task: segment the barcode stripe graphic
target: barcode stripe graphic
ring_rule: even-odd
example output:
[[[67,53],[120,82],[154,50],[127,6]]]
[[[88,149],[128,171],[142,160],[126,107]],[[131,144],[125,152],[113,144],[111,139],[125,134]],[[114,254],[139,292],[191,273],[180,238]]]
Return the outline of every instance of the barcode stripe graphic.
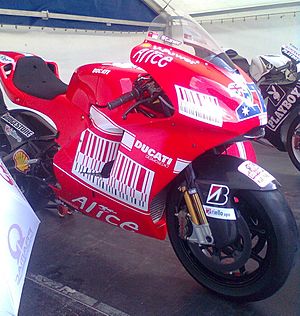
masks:
[[[124,181],[127,186],[128,186],[129,182],[132,177],[132,171],[133,163],[131,159],[129,162],[128,171],[128,173],[126,178],[125,181]]]
[[[141,168],[139,172],[139,176],[137,180],[136,188],[137,190],[142,192],[143,182],[144,178],[145,180],[146,174],[146,170],[143,168]]]
[[[134,190],[137,190],[138,179],[142,176],[140,174],[141,170],[141,166],[139,165],[137,165],[136,173],[134,174],[135,176],[133,178],[133,186],[132,186]]]
[[[180,113],[189,117],[196,119],[200,121],[218,126],[222,126],[223,122],[222,112],[219,106],[217,98],[212,96],[208,95],[192,90],[179,86],[175,85],[178,100],[179,110]]]
[[[147,211],[149,198],[154,176],[154,172],[142,166],[118,150],[120,143],[115,141],[105,139],[95,134],[88,129],[81,135],[72,169],[72,173],[90,185],[103,192],[113,197],[139,209]],[[100,173],[105,163],[111,161],[115,161],[109,179],[103,179],[96,173]]]

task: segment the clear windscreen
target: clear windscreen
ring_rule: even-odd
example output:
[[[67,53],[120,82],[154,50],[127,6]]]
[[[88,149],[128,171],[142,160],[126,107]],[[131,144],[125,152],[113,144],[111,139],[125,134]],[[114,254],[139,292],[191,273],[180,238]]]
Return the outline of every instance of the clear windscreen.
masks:
[[[147,39],[160,43],[171,46],[203,59],[228,70],[234,70],[235,66],[224,52],[216,43],[212,37],[195,21],[190,16],[173,14],[163,12],[154,19],[150,25],[147,35]]]

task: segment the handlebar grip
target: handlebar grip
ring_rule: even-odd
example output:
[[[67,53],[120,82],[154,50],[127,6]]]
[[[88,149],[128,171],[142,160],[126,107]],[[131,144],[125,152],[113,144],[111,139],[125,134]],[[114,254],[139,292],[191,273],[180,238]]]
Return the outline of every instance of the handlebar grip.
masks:
[[[107,103],[107,106],[109,110],[112,110],[119,106],[132,100],[138,97],[139,95],[139,93],[137,89],[135,89],[130,92],[128,92],[122,95],[118,98],[114,100]]]

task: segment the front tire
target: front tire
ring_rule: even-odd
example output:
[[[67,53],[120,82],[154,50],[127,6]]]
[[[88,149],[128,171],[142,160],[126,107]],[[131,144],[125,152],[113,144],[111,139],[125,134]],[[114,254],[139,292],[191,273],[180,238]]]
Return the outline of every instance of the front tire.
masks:
[[[179,231],[182,232],[182,215],[180,226],[178,220],[178,215],[180,211],[186,212],[185,202],[179,191],[173,193],[167,211],[167,222],[169,235],[174,251],[185,268],[199,284],[219,294],[228,298],[247,301],[253,301],[265,299],[273,294],[283,285],[289,274],[297,248],[298,242],[297,226],[290,210],[282,194],[278,191],[261,192],[251,191],[239,191],[234,194],[235,207],[237,214],[243,218],[242,222],[247,224],[247,228],[243,229],[244,235],[238,238],[232,246],[222,250],[190,243],[187,239],[180,237]],[[244,255],[243,251],[248,255],[246,262],[237,268],[238,261],[234,258],[237,253],[240,258]],[[246,242],[242,241],[247,239],[250,240],[250,252]],[[186,215],[186,224],[190,227],[189,216]],[[231,271],[227,270],[231,263],[235,268]],[[245,232],[249,233],[251,238],[246,238]]]
[[[290,158],[295,167],[300,171],[300,117],[298,116],[297,116],[292,123],[289,128],[287,136],[287,140],[286,147]]]

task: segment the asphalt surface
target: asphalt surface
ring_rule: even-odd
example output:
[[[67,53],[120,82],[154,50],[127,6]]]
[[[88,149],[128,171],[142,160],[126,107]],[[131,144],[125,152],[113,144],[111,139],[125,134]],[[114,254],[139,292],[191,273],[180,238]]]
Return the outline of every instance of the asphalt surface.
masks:
[[[130,315],[211,315],[253,315],[292,316],[300,315],[300,255],[296,260],[296,264],[285,285],[272,297],[259,302],[240,304],[222,299],[200,286],[189,276],[175,256],[168,240],[160,241],[124,231],[76,213],[61,220],[54,211],[38,211],[41,222],[34,246],[23,291],[19,313],[20,316],[53,315],[83,316],[96,315],[113,315],[117,316]],[[256,145],[259,164],[269,171],[281,182],[283,190],[300,227],[300,173],[293,167],[286,153],[282,153],[273,148]]]

